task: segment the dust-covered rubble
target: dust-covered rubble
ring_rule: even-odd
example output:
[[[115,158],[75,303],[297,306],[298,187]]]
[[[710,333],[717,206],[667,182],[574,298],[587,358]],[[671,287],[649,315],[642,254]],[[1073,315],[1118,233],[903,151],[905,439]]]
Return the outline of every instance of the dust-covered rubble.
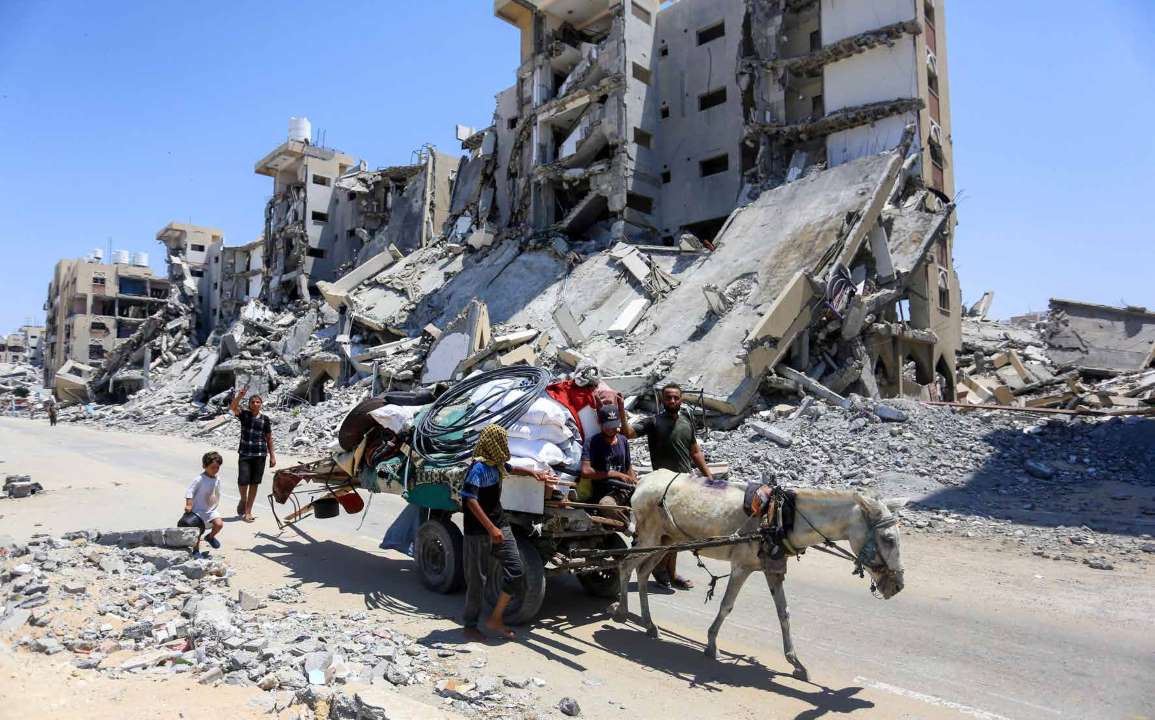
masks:
[[[906,496],[914,500],[903,512],[905,529],[960,538],[1002,538],[1036,555],[1083,562],[1093,567],[1150,560],[1151,533],[1155,532],[1155,419],[1138,417],[1099,417],[1041,416],[930,406],[906,399],[884,401],[906,415],[906,422],[888,423],[854,405],[848,410],[823,402],[781,403],[731,431],[709,431],[701,443],[709,461],[731,461],[731,480],[773,480],[787,485],[857,489],[889,496]],[[648,462],[644,444],[635,447],[640,462]],[[779,439],[767,439],[764,426],[772,427]]]
[[[114,534],[85,531],[61,537],[36,536],[23,543],[0,536],[0,652],[28,652],[68,658],[75,668],[111,677],[187,675],[206,685],[226,684],[254,688],[254,704],[281,718],[356,720],[381,717],[513,717],[547,717],[559,702],[541,680],[505,675],[489,665],[485,646],[418,640],[394,627],[390,613],[314,611],[300,607],[297,588],[279,588],[261,596],[232,588],[233,571],[223,560],[192,558],[187,549],[99,544],[101,539],[130,544],[164,538],[169,530]]]

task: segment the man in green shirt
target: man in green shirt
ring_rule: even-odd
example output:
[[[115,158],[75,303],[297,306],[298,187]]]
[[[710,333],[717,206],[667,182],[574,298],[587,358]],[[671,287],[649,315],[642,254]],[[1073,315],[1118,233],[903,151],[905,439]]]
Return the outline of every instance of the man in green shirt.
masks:
[[[646,437],[653,470],[666,469],[681,473],[690,473],[695,465],[708,482],[714,479],[694,434],[693,422],[687,413],[682,412],[682,391],[679,385],[671,382],[662,388],[661,399],[663,411],[638,423],[625,425],[626,438]],[[689,589],[694,586],[690,580],[676,574],[676,552],[668,552],[654,572],[655,581],[660,585],[680,589]],[[625,411],[623,406],[620,412],[624,418]]]

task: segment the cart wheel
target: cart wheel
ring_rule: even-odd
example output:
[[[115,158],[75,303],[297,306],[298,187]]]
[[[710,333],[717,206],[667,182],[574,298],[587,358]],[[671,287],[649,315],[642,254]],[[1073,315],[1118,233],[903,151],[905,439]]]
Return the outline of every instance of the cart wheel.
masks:
[[[441,593],[451,593],[464,586],[464,569],[463,538],[460,530],[448,519],[432,518],[420,525],[415,544],[415,556],[421,583],[429,589]]]
[[[584,589],[590,596],[609,599],[618,599],[620,592],[620,573],[617,567],[595,571],[577,574],[577,578]],[[625,549],[629,546],[619,533],[612,533],[605,536],[601,544],[601,549]]]
[[[544,601],[546,586],[546,577],[543,559],[535,546],[525,538],[516,535],[516,542],[521,559],[524,575],[524,591],[512,597],[504,614],[504,622],[515,625],[525,624],[535,618]],[[487,579],[485,594],[487,605],[492,608],[499,597],[501,573],[500,569],[495,563],[494,568]]]

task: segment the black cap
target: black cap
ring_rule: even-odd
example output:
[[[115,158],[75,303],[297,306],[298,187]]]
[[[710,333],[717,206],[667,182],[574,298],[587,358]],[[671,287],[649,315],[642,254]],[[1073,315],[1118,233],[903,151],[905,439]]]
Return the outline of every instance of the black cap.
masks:
[[[597,410],[599,423],[603,425],[614,424],[620,428],[620,417],[616,406],[607,404],[602,406]]]

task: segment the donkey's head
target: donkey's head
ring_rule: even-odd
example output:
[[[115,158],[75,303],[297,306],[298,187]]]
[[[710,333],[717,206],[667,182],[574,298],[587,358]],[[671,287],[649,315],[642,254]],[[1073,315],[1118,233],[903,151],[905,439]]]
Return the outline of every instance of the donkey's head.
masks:
[[[900,536],[896,511],[907,503],[907,499],[892,499],[884,500],[858,495],[857,500],[861,515],[861,522],[855,522],[851,524],[849,541],[858,561],[871,576],[874,585],[886,600],[892,597],[904,588],[903,568],[900,551]]]

